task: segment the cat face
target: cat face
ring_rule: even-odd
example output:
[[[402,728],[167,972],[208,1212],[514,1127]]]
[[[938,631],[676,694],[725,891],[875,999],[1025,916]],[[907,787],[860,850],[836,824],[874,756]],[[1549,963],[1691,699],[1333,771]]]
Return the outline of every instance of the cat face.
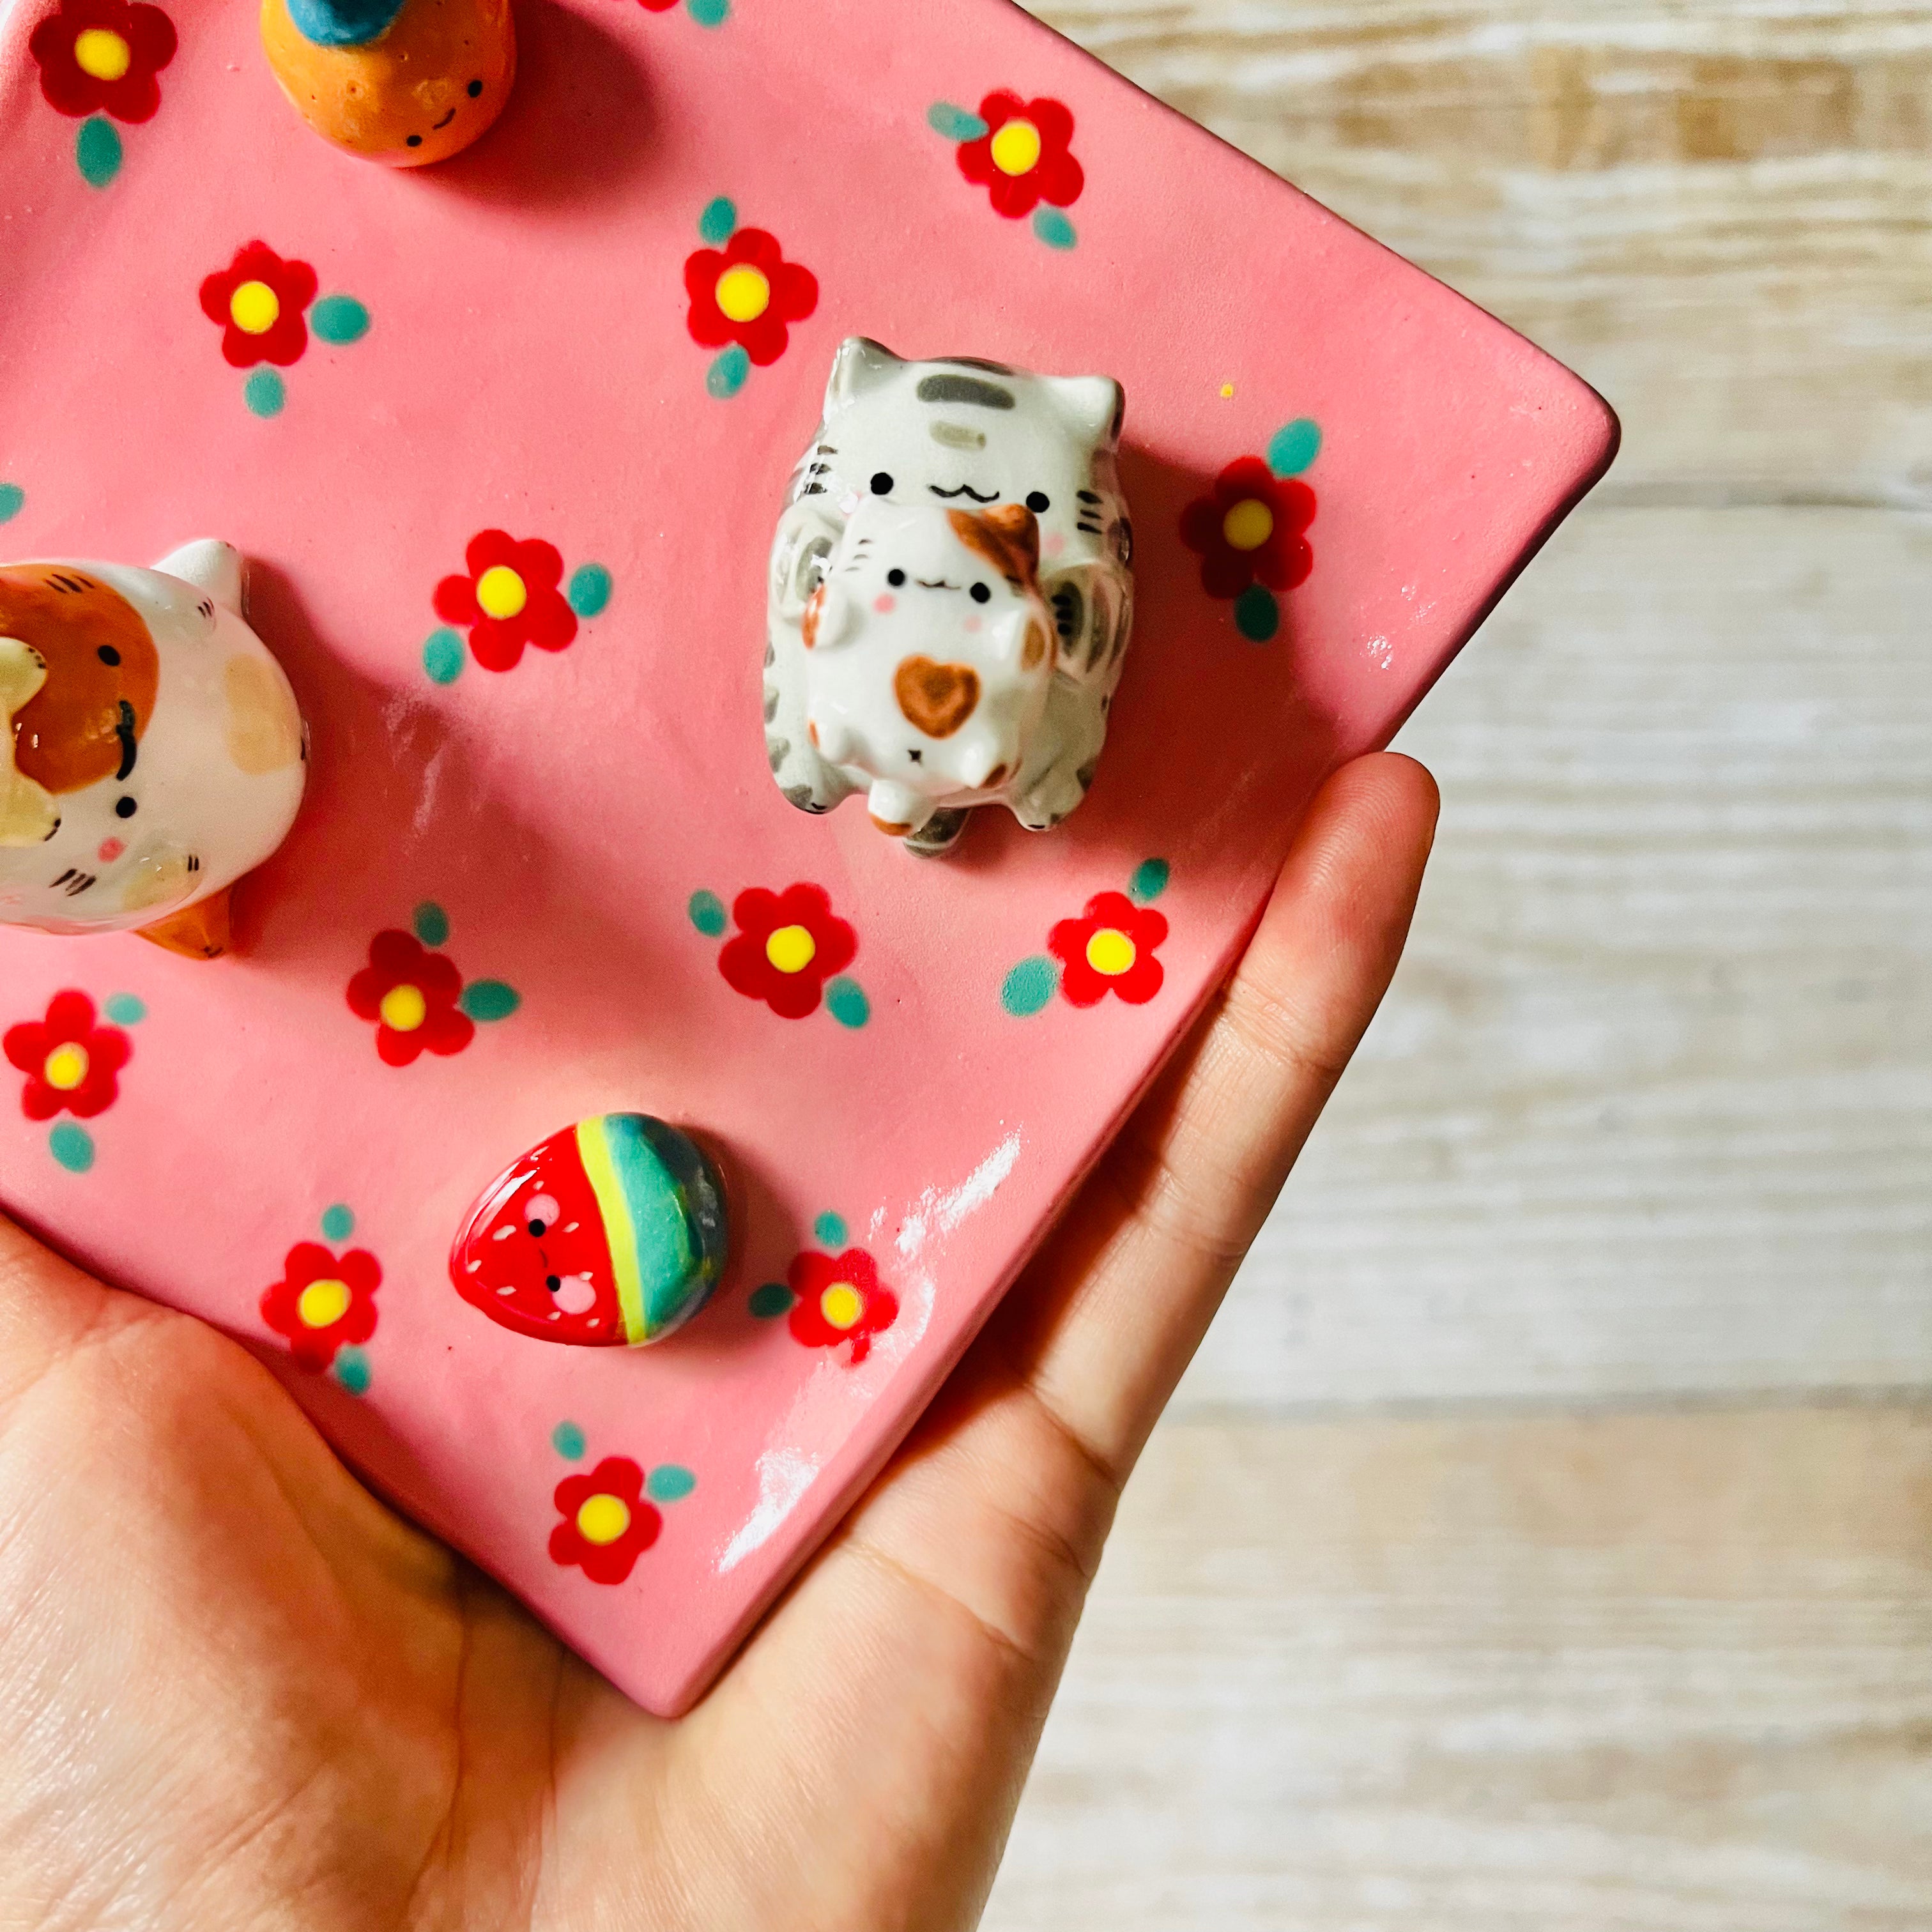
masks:
[[[291,820],[302,792],[302,729],[292,692],[239,611],[238,560],[223,546],[204,544],[168,560],[208,572],[209,581],[105,563],[30,563],[0,569],[0,724],[11,759],[0,758],[0,922],[75,934],[147,924],[224,884],[272,851]]]
[[[822,430],[794,481],[793,501],[822,496],[841,514],[866,499],[980,510],[1024,506],[1040,522],[1041,565],[1045,572],[1107,558],[1125,566],[1132,543],[1119,494],[1114,458],[1124,402],[1120,385],[1106,377],[1052,378],[970,360],[907,363],[864,338],[842,346],[828,388]]]
[[[968,795],[994,792],[1018,770],[1028,735],[1038,723],[1055,661],[1052,622],[1037,582],[1038,521],[1023,506],[968,512],[940,502],[902,504],[875,496],[855,509],[804,620],[808,730],[821,757],[849,772],[928,804],[964,802]]]

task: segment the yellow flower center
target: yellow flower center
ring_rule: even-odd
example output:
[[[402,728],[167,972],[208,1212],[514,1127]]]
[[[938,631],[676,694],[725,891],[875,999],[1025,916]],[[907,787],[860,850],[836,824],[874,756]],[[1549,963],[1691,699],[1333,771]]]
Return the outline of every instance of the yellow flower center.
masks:
[[[1135,963],[1138,952],[1133,942],[1126,934],[1116,928],[1106,928],[1096,932],[1089,940],[1086,950],[1087,962],[1094,971],[1108,977],[1117,976],[1128,971]]]
[[[391,989],[382,999],[380,1010],[382,1023],[393,1030],[401,1033],[413,1032],[423,1024],[427,1016],[427,1003],[422,992],[412,984],[401,984]]]
[[[810,964],[816,953],[816,944],[809,931],[803,926],[793,925],[776,929],[768,938],[765,946],[768,961],[777,970],[788,974],[798,973]]]
[[[76,38],[74,49],[74,60],[84,73],[100,81],[112,82],[124,77],[131,63],[131,52],[128,42],[121,34],[103,28],[90,28],[82,32]]]
[[[46,1084],[60,1091],[70,1091],[80,1086],[86,1078],[90,1061],[86,1050],[76,1043],[67,1043],[58,1046],[48,1056],[44,1065],[43,1076]]]
[[[598,1493],[587,1498],[577,1512],[577,1528],[586,1540],[596,1546],[607,1546],[623,1536],[632,1521],[630,1509],[620,1497],[607,1493]]]
[[[760,271],[746,263],[729,267],[720,278],[716,287],[716,298],[719,309],[728,319],[739,323],[749,322],[762,315],[770,305],[771,290],[768,279]]]
[[[1229,547],[1242,552],[1253,551],[1266,543],[1274,530],[1274,514],[1266,502],[1249,498],[1232,506],[1224,517],[1222,530]]]
[[[821,1294],[820,1306],[822,1316],[830,1325],[841,1330],[848,1330],[856,1324],[863,1310],[863,1299],[856,1288],[850,1282],[838,1282],[830,1286]]]
[[[239,285],[230,298],[230,315],[234,325],[245,334],[259,335],[268,331],[278,321],[280,311],[279,300],[274,290],[263,281],[252,280]]]
[[[297,1310],[299,1318],[306,1327],[317,1329],[329,1327],[341,1319],[350,1306],[351,1294],[346,1283],[338,1279],[325,1278],[312,1282],[302,1290],[298,1299]]]
[[[518,572],[507,566],[499,565],[485,570],[477,583],[476,595],[478,604],[488,616],[500,620],[514,617],[525,608],[528,596],[526,585]]]
[[[1004,175],[1016,177],[1028,174],[1037,165],[1042,152],[1042,138],[1036,125],[1024,119],[1014,119],[1006,122],[992,136],[990,151],[994,164]]]

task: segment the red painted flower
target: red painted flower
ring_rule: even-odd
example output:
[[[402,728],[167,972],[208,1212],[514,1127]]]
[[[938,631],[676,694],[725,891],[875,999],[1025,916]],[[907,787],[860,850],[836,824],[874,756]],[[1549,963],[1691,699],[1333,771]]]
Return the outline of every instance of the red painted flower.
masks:
[[[1312,568],[1312,550],[1303,535],[1316,514],[1316,493],[1302,480],[1277,478],[1260,458],[1244,455],[1224,468],[1209,496],[1195,500],[1183,514],[1180,526],[1184,542],[1202,556],[1202,583],[1209,596],[1234,598],[1257,581],[1279,592],[1292,590],[1305,580]]]
[[[445,622],[468,628],[472,652],[479,664],[492,671],[506,671],[518,664],[526,646],[556,652],[568,646],[576,636],[578,620],[559,586],[562,574],[562,559],[556,548],[542,539],[514,540],[502,530],[491,529],[478,532],[466,548],[466,575],[449,575],[439,582],[434,596],[434,609]]]
[[[9,1062],[28,1076],[22,1096],[22,1110],[29,1119],[44,1121],[64,1111],[83,1119],[98,1115],[113,1103],[118,1095],[118,1073],[130,1058],[131,1044],[124,1032],[111,1026],[96,1026],[94,1004],[84,992],[68,989],[54,995],[44,1021],[23,1022],[9,1028],[0,1043]]]
[[[288,1251],[283,1278],[263,1293],[260,1304],[262,1318],[271,1329],[287,1339],[296,1360],[304,1367],[319,1372],[328,1369],[341,1346],[364,1342],[374,1334],[378,1318],[375,1295],[382,1276],[376,1258],[363,1250],[351,1250],[339,1258],[320,1243],[301,1243]]]
[[[1090,898],[1083,917],[1057,922],[1048,935],[1048,948],[1063,966],[1060,989],[1070,1002],[1081,1008],[1092,1007],[1110,991],[1129,1004],[1144,1004],[1156,996],[1162,985],[1165,971],[1155,952],[1168,935],[1168,922],[1158,910],[1136,905],[1125,894],[1108,890]]]
[[[285,368],[297,362],[307,346],[308,332],[303,313],[317,293],[318,277],[309,263],[285,260],[257,239],[243,244],[226,271],[206,277],[200,286],[200,306],[208,319],[224,326],[222,352],[230,365],[243,369],[264,362]]]
[[[560,1566],[578,1566],[592,1582],[604,1585],[618,1585],[627,1580],[638,1557],[656,1542],[662,1528],[662,1513],[644,1496],[645,1472],[631,1458],[605,1457],[590,1474],[568,1477],[557,1485],[553,1500],[562,1519],[551,1531],[548,1546],[550,1558]]]
[[[717,349],[736,342],[743,347],[752,364],[763,367],[778,361],[788,344],[788,326],[810,316],[817,306],[819,288],[814,275],[800,265],[784,261],[778,242],[765,231],[747,227],[734,232],[722,250],[702,249],[688,257],[684,279],[690,301],[688,332],[700,346]]]
[[[764,1000],[781,1017],[806,1018],[820,1006],[826,981],[850,965],[857,951],[856,935],[850,926],[832,914],[826,891],[815,884],[800,883],[779,893],[753,887],[738,896],[732,910],[740,931],[722,947],[719,968],[729,984],[749,998]]]
[[[788,1282],[799,1299],[789,1313],[788,1323],[793,1337],[804,1346],[831,1348],[849,1341],[852,1345],[851,1364],[855,1366],[866,1360],[872,1337],[892,1327],[899,1311],[896,1297],[880,1285],[875,1264],[868,1252],[854,1247],[836,1258],[814,1250],[800,1253],[788,1270]]]
[[[347,992],[348,1004],[359,1018],[376,1022],[379,1056],[390,1066],[401,1066],[412,1064],[424,1050],[446,1057],[462,1052],[474,1036],[475,1024],[457,1004],[463,989],[462,976],[448,958],[427,949],[409,933],[390,929],[376,935],[369,949],[369,965],[352,977]]]
[[[1024,218],[1042,201],[1063,208],[1076,202],[1084,188],[1084,170],[1070,151],[1075,122],[1071,112],[1059,100],[1043,98],[1026,102],[1008,90],[998,90],[985,97],[978,113],[988,128],[987,134],[958,148],[958,164],[968,181],[988,188],[994,210],[1011,218]]]
[[[29,37],[28,51],[40,67],[41,91],[50,105],[62,114],[80,118],[100,111],[126,123],[142,123],[154,116],[160,100],[156,74],[171,62],[177,49],[177,32],[166,14],[157,7],[122,0],[62,0],[58,10],[40,20]]]

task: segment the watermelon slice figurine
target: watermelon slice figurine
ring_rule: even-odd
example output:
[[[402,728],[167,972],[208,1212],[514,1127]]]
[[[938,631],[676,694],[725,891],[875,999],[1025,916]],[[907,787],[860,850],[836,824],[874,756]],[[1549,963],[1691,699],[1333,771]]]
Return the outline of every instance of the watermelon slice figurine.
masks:
[[[724,1185],[713,1162],[690,1138],[661,1120],[639,1113],[594,1116],[554,1135],[519,1159],[483,1192],[456,1238],[451,1255],[451,1276],[461,1297],[508,1329],[541,1340],[578,1346],[644,1345],[661,1340],[701,1310],[723,1275],[729,1246]]]

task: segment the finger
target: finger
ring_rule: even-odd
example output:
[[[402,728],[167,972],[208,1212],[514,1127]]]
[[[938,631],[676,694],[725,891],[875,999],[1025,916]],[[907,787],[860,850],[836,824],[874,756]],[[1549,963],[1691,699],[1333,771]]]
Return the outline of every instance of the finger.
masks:
[[[1439,799],[1430,775],[1411,759],[1387,754],[1358,760],[1332,776],[1310,807],[1251,945],[1231,981],[1077,1198],[1072,1210],[985,1340],[1100,1467],[1123,1479],[1186,1364],[1388,986],[1407,934],[1434,831]]]
[[[1394,970],[1432,832],[1436,794],[1426,772],[1404,758],[1364,760],[1337,775],[1312,802],[1244,964],[1077,1198],[1067,1220],[1018,1285],[881,1480],[775,1617],[738,1684],[786,1675],[832,1630],[943,1647],[950,1627],[994,1673],[1016,1671],[1028,1690],[1006,1705],[1019,1724],[1037,1722],[1104,1538],[1120,1484]]]

